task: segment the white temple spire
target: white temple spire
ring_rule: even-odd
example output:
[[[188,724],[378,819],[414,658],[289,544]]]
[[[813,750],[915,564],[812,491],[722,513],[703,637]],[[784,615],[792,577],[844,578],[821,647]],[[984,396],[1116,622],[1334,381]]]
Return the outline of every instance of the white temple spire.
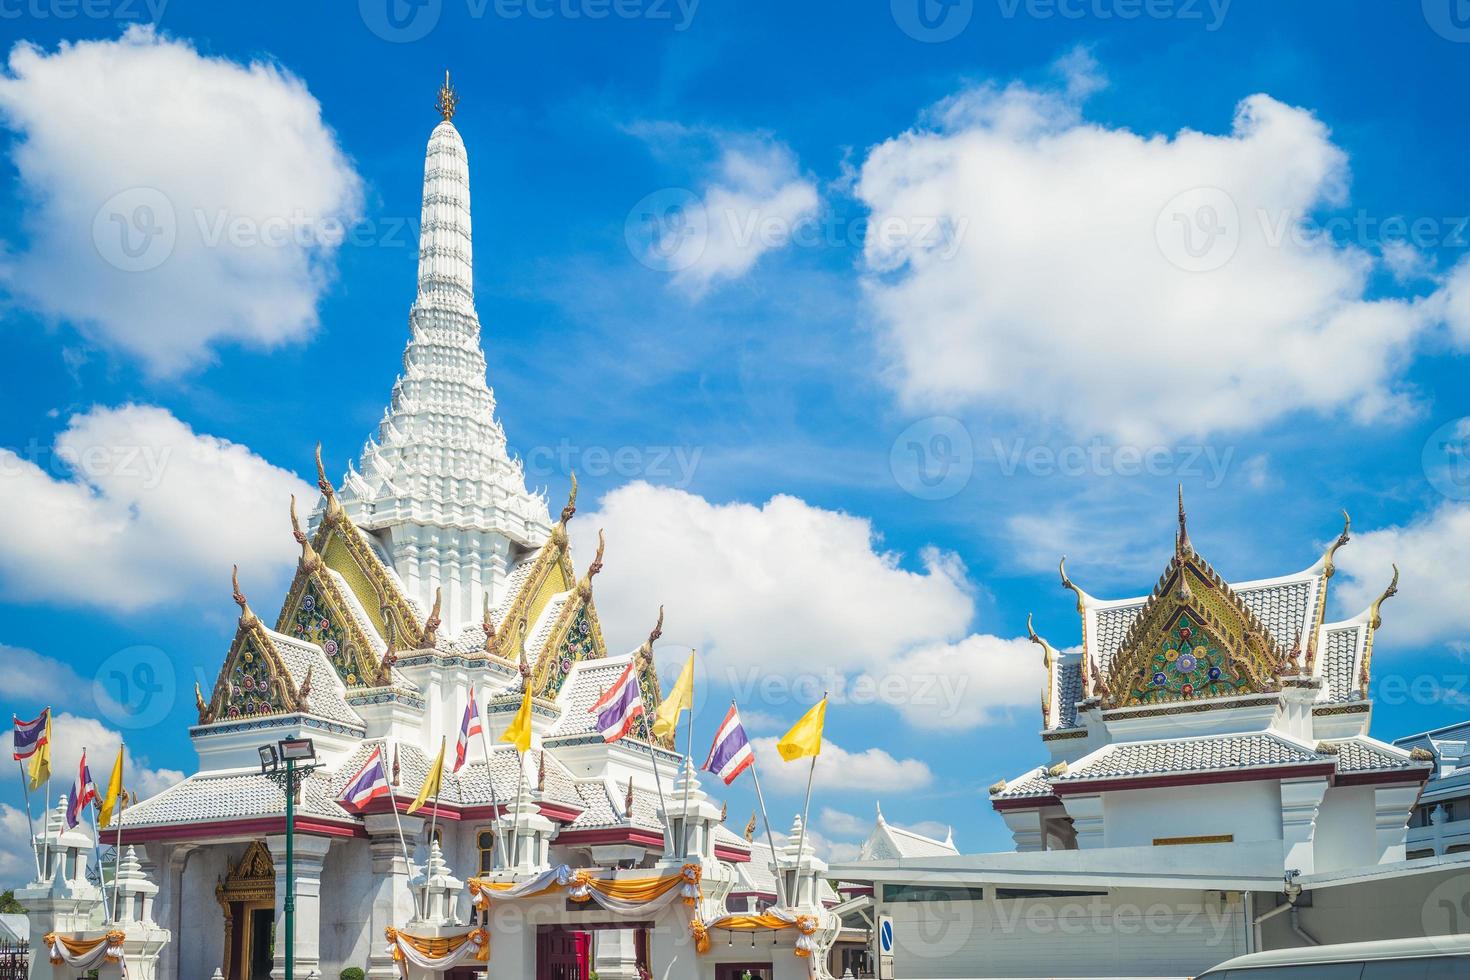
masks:
[[[375,437],[368,439],[357,467],[349,471],[340,492],[341,504],[353,523],[372,534],[424,615],[442,587],[444,635],[451,637],[469,623],[480,629],[486,595],[495,605],[512,566],[548,538],[551,524],[545,498],[528,492],[521,464],[511,457],[495,411],[473,298],[472,253],[468,159],[464,143],[451,118],[459,101],[446,75],[436,104],[442,118],[430,136],[425,155],[417,291],[409,315],[409,338],[402,369]]]

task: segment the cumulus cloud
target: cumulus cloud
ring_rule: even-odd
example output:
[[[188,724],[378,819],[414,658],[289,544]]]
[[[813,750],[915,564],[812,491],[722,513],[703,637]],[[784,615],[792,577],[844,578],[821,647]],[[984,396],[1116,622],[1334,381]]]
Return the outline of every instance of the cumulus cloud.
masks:
[[[861,751],[849,751],[829,739],[824,739],[818,766],[823,787],[829,790],[869,790],[878,785],[895,792],[925,788],[932,783],[933,775],[927,764],[918,758],[898,759],[882,749],[874,747]],[[776,749],[777,738],[756,738],[751,740],[757,759],[763,784],[768,783],[776,791],[799,793],[806,787],[808,765],[804,760],[798,763],[786,763]]]
[[[818,822],[823,830],[840,837],[855,837],[867,834],[871,830],[872,820],[867,820],[847,812],[824,806],[819,813]]]
[[[1348,159],[1313,113],[1257,93],[1241,100],[1227,131],[1146,135],[1085,120],[1082,100],[1097,84],[1074,59],[1063,87],[981,85],[960,93],[930,110],[920,125],[871,149],[854,192],[872,211],[865,251],[867,297],[895,361],[890,381],[911,406],[948,408],[981,403],[1061,425],[1076,435],[1098,434],[1137,443],[1251,428],[1301,410],[1366,419],[1396,418],[1413,409],[1401,383],[1402,369],[1425,333],[1447,322],[1456,343],[1470,339],[1470,290],[1407,301],[1368,298],[1369,281],[1380,267],[1404,272],[1404,255],[1383,256],[1320,231],[1313,218],[1347,202]],[[1470,284],[1470,267],[1449,277]]]
[[[765,252],[787,246],[798,226],[816,216],[819,198],[814,182],[802,176],[795,153],[778,141],[748,138],[727,141],[713,175],[698,204],[687,217],[695,222],[695,236],[687,245],[688,260],[674,275],[674,284],[694,296],[701,296],[718,283],[743,277]]]
[[[130,405],[117,408],[96,408],[73,417],[50,449],[27,459],[10,450],[0,450],[0,480],[8,506],[0,509],[0,586],[9,599],[50,601],[129,611],[177,599],[205,583],[208,596],[225,597],[231,563],[240,563],[245,585],[284,574],[297,554],[285,513],[291,495],[314,501],[316,491],[292,474],[261,459],[243,445],[198,433],[162,408]]]
[[[321,117],[320,106],[301,81],[275,64],[258,61],[245,64],[199,54],[191,45],[136,25],[115,40],[64,43],[50,53],[23,41],[11,49],[7,71],[0,73],[0,117],[18,137],[12,157],[24,188],[26,244],[0,271],[12,293],[44,316],[69,322],[97,341],[138,356],[153,373],[175,374],[208,359],[210,348],[228,339],[266,348],[303,338],[317,326],[316,304],[329,279],[344,225],[357,219],[361,181]]]
[[[903,568],[899,555],[881,550],[870,520],[816,507],[792,496],[779,495],[758,506],[746,503],[715,504],[694,493],[637,482],[616,489],[602,498],[596,512],[578,516],[572,527],[579,554],[591,554],[599,527],[607,532],[606,568],[596,581],[598,607],[613,646],[631,648],[644,638],[655,612],[650,601],[667,605],[665,639],[701,649],[717,662],[780,670],[798,665],[864,669],[882,666],[895,650],[962,634],[972,615],[972,598],[958,557],[932,549],[921,556],[920,570]]]
[[[1025,641],[967,632],[974,615],[973,589],[957,556],[932,549],[921,553],[917,569],[906,568],[903,556],[884,550],[870,521],[782,495],[759,506],[746,503],[714,504],[694,493],[637,482],[614,490],[571,526],[579,555],[591,552],[599,527],[607,531],[606,567],[595,583],[602,626],[613,649],[630,649],[643,639],[654,615],[650,601],[666,604],[663,640],[670,651],[700,650],[698,693],[707,689],[706,677],[733,689],[752,728],[770,728],[781,722],[757,725],[751,719],[814,701],[828,690],[834,704],[888,705],[918,728],[962,729],[998,720],[1011,708],[1036,705],[1042,677],[1035,651]]]
[[[1340,612],[1350,616],[1365,608],[1380,595],[1390,580],[1393,562],[1402,570],[1398,594],[1382,607],[1383,624],[1379,642],[1391,648],[1441,642],[1454,646],[1470,639],[1470,612],[1463,598],[1470,590],[1470,573],[1466,570],[1465,556],[1470,553],[1470,504],[1447,500],[1434,509],[1404,524],[1355,534],[1351,542],[1336,555],[1339,573],[1334,582]]]

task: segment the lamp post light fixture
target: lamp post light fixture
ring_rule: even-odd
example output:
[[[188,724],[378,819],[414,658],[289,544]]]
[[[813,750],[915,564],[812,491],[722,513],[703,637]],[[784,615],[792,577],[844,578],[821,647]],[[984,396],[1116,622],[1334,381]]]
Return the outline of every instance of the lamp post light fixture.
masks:
[[[294,832],[295,800],[300,787],[310,773],[321,767],[316,761],[314,742],[309,738],[284,738],[274,745],[268,744],[259,747],[262,773],[282,788],[285,798],[286,891],[283,904],[285,924],[285,980],[294,980],[295,932]]]

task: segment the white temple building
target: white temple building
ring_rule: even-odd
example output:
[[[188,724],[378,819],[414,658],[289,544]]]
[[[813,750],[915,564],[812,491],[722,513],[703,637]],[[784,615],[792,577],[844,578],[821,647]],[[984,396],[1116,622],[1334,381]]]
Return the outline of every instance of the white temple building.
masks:
[[[1129,599],[1097,599],[1060,571],[1080,618],[1081,644],[1063,652],[1032,631],[1045,665],[1038,764],[989,788],[989,803],[1012,831],[1014,852],[966,855],[873,848],[856,861],[831,868],[843,882],[872,889],[836,911],[888,921],[894,946],[877,975],[901,977],[1190,976],[1246,951],[1301,944],[1464,931],[1436,908],[1470,907],[1470,855],[1408,859],[1405,828],[1435,761],[1422,745],[1389,745],[1370,736],[1372,657],[1382,603],[1396,592],[1397,576],[1370,608],[1345,621],[1326,621],[1334,555],[1349,539],[1347,527],[1319,560],[1301,572],[1265,580],[1228,584],[1191,543],[1181,493],[1175,549],[1151,594]]]
[[[612,656],[605,646],[592,595],[604,550],[579,570],[568,549],[577,486],[553,523],[544,498],[530,492],[495,415],[474,303],[467,152],[452,119],[457,99],[446,78],[425,160],[418,282],[402,369],[377,432],[337,488],[317,460],[322,497],[303,528],[294,501],[282,501],[282,535],[294,531],[301,552],[295,577],[277,615],[268,617],[235,588],[240,623],[211,690],[196,690],[198,772],[124,813],[122,872],[147,882],[149,927],[174,938],[153,947],[159,980],[256,980],[284,975],[285,794],[262,770],[260,748],[290,738],[311,738],[320,768],[307,775],[294,811],[295,977],[336,977],[345,967],[362,967],[371,978],[504,976],[636,978],[645,970],[667,977],[727,980],[755,963],[780,980],[825,974],[824,955],[837,932],[819,897],[824,865],[809,846],[781,848],[785,903],[774,892],[777,855],[761,852],[729,830],[688,763],[650,732],[648,717],[622,742],[604,743],[587,708],[633,663],[650,717],[661,700],[652,654],[664,611],[650,598],[648,642]],[[453,749],[471,686],[488,722],[487,737],[470,739],[466,762],[417,815],[406,814],[443,742]],[[346,785],[375,750],[385,758],[393,792],[356,810],[339,801]],[[102,943],[97,894],[86,892],[87,906],[69,919],[39,922],[42,930]],[[533,745],[524,755],[499,741],[527,688],[533,697]],[[91,888],[58,861],[33,888],[38,894]],[[748,921],[726,916],[736,883],[762,891],[759,912]],[[72,976],[40,955],[35,976]]]

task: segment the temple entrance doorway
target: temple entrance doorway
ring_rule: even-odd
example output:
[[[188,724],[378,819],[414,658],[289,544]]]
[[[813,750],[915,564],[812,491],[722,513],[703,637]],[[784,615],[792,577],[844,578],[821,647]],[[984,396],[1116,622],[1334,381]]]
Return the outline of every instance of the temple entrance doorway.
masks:
[[[272,966],[274,941],[275,871],[268,848],[259,840],[250,844],[238,862],[229,865],[227,873],[217,884],[216,897],[222,912],[224,931],[222,974],[226,980],[269,980]]]
[[[729,963],[716,965],[716,980],[772,980],[773,974],[773,964],[769,962],[762,963]]]
[[[537,980],[588,980],[589,972],[590,937],[588,932],[576,931],[557,926],[540,926],[537,935]]]

